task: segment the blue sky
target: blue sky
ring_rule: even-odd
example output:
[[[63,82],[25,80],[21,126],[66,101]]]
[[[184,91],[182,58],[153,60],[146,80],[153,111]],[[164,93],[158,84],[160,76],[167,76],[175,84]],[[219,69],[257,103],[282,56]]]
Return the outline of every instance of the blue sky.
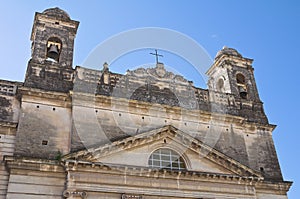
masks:
[[[296,1],[264,1],[254,0],[250,1],[216,0],[205,1],[199,0],[180,1],[170,0],[161,1],[157,0],[146,1],[136,0],[119,1],[113,0],[101,1],[43,0],[21,1],[11,0],[2,2],[0,8],[0,44],[1,69],[0,78],[18,81],[23,81],[28,61],[30,57],[30,35],[35,12],[41,12],[47,8],[57,6],[67,11],[73,19],[80,21],[80,24],[75,44],[74,66],[82,64],[92,50],[100,43],[111,36],[130,29],[146,27],[158,27],[172,29],[187,35],[203,46],[212,58],[224,46],[236,48],[243,56],[254,59],[253,66],[255,70],[256,83],[270,123],[278,125],[273,134],[274,140],[282,170],[285,180],[292,180],[294,183],[289,193],[289,198],[295,199],[300,195],[299,152],[298,143],[300,139],[299,115],[300,67],[298,61],[300,53],[300,3]],[[147,51],[133,53],[123,57],[110,67],[112,71],[123,72],[128,68],[150,62],[154,62],[154,58]],[[165,52],[161,52],[166,56],[161,61],[168,65],[174,64],[177,71],[195,82],[195,84],[204,87],[204,83],[192,75],[189,64]]]

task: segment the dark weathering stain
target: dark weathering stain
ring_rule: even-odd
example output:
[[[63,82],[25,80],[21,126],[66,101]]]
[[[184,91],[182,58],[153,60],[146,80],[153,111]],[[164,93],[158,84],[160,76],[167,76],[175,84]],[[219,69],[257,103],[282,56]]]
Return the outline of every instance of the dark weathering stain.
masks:
[[[141,86],[133,92],[133,93],[130,98],[130,99],[142,101],[146,102],[164,104],[174,106],[180,106],[179,101],[176,96],[171,90],[167,88],[161,89],[157,86],[153,85],[150,85],[146,84],[148,85]]]
[[[1,97],[0,95],[0,120],[7,120],[9,115],[10,115],[10,112],[8,110],[11,106],[11,102],[7,99],[5,97]]]
[[[3,107],[7,107],[11,106],[11,104],[9,100],[4,97],[1,97],[0,95],[0,106]]]

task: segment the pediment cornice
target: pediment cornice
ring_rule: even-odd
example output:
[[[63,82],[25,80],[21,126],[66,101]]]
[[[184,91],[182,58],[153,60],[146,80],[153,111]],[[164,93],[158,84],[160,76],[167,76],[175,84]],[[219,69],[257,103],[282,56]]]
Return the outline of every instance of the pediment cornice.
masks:
[[[242,176],[234,174],[227,174],[207,172],[194,171],[184,170],[174,170],[151,168],[147,167],[135,166],[122,165],[102,163],[98,162],[94,162],[71,160],[64,160],[64,166],[67,171],[76,172],[82,172],[80,171],[98,173],[125,174],[129,176],[149,177],[162,178],[172,178],[190,180],[192,179],[195,180],[219,182],[233,183],[240,182],[238,183],[250,184],[252,185],[263,181],[263,178],[254,176]]]
[[[88,162],[96,163],[102,157],[106,156],[126,150],[152,143],[160,141],[166,138],[172,139],[172,143],[173,142],[182,146],[197,153],[201,157],[203,157],[220,166],[226,169],[239,176],[251,176],[261,178],[263,179],[263,176],[258,172],[244,165],[220,152],[188,134],[174,127],[174,126],[169,125],[159,128],[117,141],[110,143],[98,146],[66,155],[61,159],[64,161],[68,160],[72,160]]]

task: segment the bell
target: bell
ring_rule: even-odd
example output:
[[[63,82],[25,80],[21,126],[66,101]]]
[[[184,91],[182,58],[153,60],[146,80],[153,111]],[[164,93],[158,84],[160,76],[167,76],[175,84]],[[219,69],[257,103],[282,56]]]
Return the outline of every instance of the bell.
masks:
[[[246,99],[247,97],[247,91],[243,88],[245,87],[239,86],[239,90],[240,96],[241,98]]]
[[[54,45],[52,44],[49,49],[47,55],[47,57],[53,59],[57,61],[59,56],[58,48],[57,45]]]

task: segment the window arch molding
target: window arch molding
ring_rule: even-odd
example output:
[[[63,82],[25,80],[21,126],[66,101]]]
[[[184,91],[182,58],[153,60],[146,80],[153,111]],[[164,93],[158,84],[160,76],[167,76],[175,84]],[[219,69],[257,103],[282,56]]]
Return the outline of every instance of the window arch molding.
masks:
[[[66,43],[66,38],[63,36],[55,34],[51,34],[47,36],[46,41],[48,41],[52,39],[56,39],[61,42],[62,46],[64,46],[68,43]]]
[[[181,157],[185,165],[185,170],[191,170],[191,163],[185,152],[185,151],[189,149],[186,148],[173,146],[162,144],[159,144],[155,145],[151,150],[151,151],[148,156],[147,160],[147,164],[150,168],[149,161],[152,155],[157,151],[161,149],[164,149],[172,151],[180,156]],[[157,169],[159,169],[158,166]]]

